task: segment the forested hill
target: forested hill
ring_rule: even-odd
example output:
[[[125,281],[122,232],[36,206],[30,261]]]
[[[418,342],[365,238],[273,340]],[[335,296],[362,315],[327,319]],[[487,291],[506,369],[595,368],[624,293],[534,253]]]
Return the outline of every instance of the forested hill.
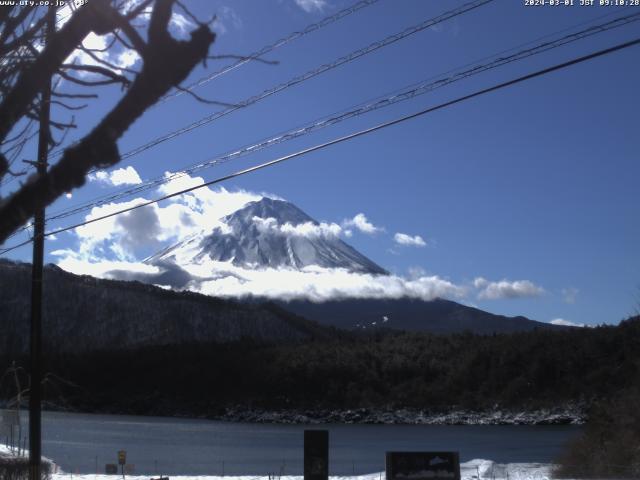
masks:
[[[485,336],[458,334],[443,336],[421,333],[390,333],[364,338],[348,337],[278,344],[265,344],[250,340],[221,344],[203,344],[145,348],[132,351],[106,352],[50,357],[47,362],[50,371],[77,385],[61,384],[62,397],[50,390],[50,402],[84,410],[170,415],[217,416],[229,408],[296,409],[412,408],[432,410],[449,410],[454,406],[465,409],[488,410],[498,408],[531,410],[605,398],[640,384],[640,316],[615,326],[561,331],[538,330],[530,332]]]
[[[199,342],[226,342],[248,337],[261,341],[288,340],[301,340],[315,335],[326,336],[330,330],[296,316],[275,305],[266,303],[246,304],[188,292],[177,292],[142,283],[107,280],[71,274],[53,265],[47,265],[44,270],[43,307],[44,349],[62,352],[75,352],[85,350],[105,349],[109,350]],[[29,328],[31,265],[0,259],[0,352],[26,352],[28,347]]]
[[[436,333],[450,333],[468,330],[478,333],[525,331],[535,329],[560,329],[567,328],[532,321],[522,317],[508,318],[441,299],[428,302],[408,299],[387,300],[375,299],[332,301],[316,304],[310,301],[284,302],[277,304],[265,298],[255,298],[251,301],[222,299],[185,291],[180,292],[134,281],[108,280],[69,273],[54,265],[47,265],[44,270],[43,299],[44,349],[62,351],[128,349],[149,346],[160,346],[232,341],[247,337],[260,341],[284,341],[308,339],[313,336],[321,337],[347,335],[336,330],[340,328],[368,334],[376,329],[418,330]],[[3,334],[0,338],[0,349],[7,352],[25,352],[28,346],[31,268],[29,264],[0,259],[0,324]]]

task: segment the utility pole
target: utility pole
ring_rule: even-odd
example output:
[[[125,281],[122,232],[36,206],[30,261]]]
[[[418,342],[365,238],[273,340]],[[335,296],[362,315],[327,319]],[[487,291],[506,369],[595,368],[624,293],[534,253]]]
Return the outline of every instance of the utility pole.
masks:
[[[43,207],[34,214],[33,256],[31,304],[30,345],[29,435],[29,480],[41,480],[41,415],[42,393],[42,287],[44,252],[45,211]],[[39,121],[38,154],[36,165],[38,175],[43,175],[47,172],[50,135],[50,117],[51,79],[49,79],[41,94]],[[49,5],[47,13],[46,40],[47,44],[55,31],[56,8]]]

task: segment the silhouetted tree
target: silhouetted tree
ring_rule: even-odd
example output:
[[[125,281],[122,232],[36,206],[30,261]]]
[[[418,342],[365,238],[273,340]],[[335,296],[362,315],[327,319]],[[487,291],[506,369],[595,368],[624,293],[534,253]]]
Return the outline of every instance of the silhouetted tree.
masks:
[[[0,136],[0,180],[11,172],[9,154],[13,157],[23,148],[41,106],[40,95],[47,82],[54,78],[90,89],[88,93],[71,94],[54,91],[52,100],[72,109],[65,100],[96,97],[95,88],[105,85],[121,84],[126,93],[86,136],[65,150],[59,160],[42,176],[34,176],[0,204],[0,244],[40,208],[50,204],[61,195],[84,184],[86,175],[94,168],[105,168],[116,164],[120,159],[117,142],[134,122],[173,87],[178,87],[198,63],[205,60],[215,36],[206,23],[199,22],[188,40],[176,40],[169,32],[169,25],[175,4],[184,9],[178,0],[91,0],[73,11],[64,25],[50,34],[45,44],[47,7],[13,6],[0,7]],[[117,43],[136,52],[143,61],[139,72],[112,65],[94,51],[82,46],[82,41],[92,32],[98,35],[112,35],[112,41],[108,48]],[[67,61],[78,48],[95,61],[90,65]],[[74,126],[72,122],[53,121],[52,126],[63,130]],[[146,34],[135,22],[147,17]],[[92,79],[80,78],[78,72],[92,73]],[[49,134],[50,146],[57,144]]]

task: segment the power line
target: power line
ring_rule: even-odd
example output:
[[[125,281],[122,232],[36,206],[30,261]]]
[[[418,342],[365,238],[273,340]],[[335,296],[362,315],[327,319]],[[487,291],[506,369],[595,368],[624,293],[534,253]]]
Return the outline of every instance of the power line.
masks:
[[[200,86],[204,85],[229,72],[251,61],[259,58],[303,36],[327,26],[349,15],[378,2],[380,0],[362,0],[352,5],[323,19],[318,22],[310,24],[300,31],[296,31],[266,46],[233,63],[194,82],[183,89],[175,91],[164,96],[156,105],[163,103],[169,99],[179,96]]]
[[[365,47],[352,52],[333,61],[311,70],[244,100],[228,108],[202,118],[186,126],[166,134],[121,155],[121,159],[126,159],[193,130],[210,123],[238,110],[245,108],[273,95],[359,58],[433,26],[489,3],[495,0],[475,0],[459,7],[432,18],[378,41],[372,43]]]
[[[171,175],[154,179],[116,193],[106,195],[54,214],[48,218],[49,221],[67,217],[97,206],[139,193],[184,176],[240,157],[286,141],[291,140],[341,122],[427,93],[455,82],[486,71],[548,51],[596,34],[640,20],[640,12],[634,14],[618,18],[606,23],[590,27],[581,31],[519,51],[511,55],[499,57],[488,63],[478,65],[452,74],[447,77],[437,76],[397,91],[385,97],[380,97],[312,122],[306,125],[251,144],[205,161],[193,165]],[[437,81],[429,81],[436,77]]]
[[[355,132],[275,159],[264,163],[241,170],[225,176],[148,201],[104,215],[45,233],[44,237],[50,236],[122,214],[184,194],[238,177],[332,146],[413,119],[504,88],[578,64],[640,44],[640,37],[636,39],[601,50],[515,78],[511,80],[494,85],[420,111]],[[29,243],[34,239],[30,239],[22,243],[2,250],[0,256]]]
[[[436,17],[431,18],[420,23],[353,52],[338,59],[333,62],[326,64],[262,92],[247,99],[234,106],[205,117],[187,126],[158,138],[121,155],[122,161],[166,141],[212,122],[237,110],[251,105],[274,94],[286,89],[367,54],[389,45],[418,32],[484,5],[495,0],[475,0],[455,9],[448,11]],[[256,147],[252,146],[247,148],[255,151]],[[93,169],[90,173],[94,172],[98,169]]]
[[[208,75],[179,90],[167,94],[163,97],[155,104],[151,108],[159,105],[171,99],[192,91],[196,88],[206,84],[227,73],[236,69],[249,62],[259,58],[297,39],[315,31],[325,27],[347,16],[376,3],[381,0],[360,0],[351,6],[339,11],[332,15],[328,16],[317,22],[309,24],[303,29],[299,31],[295,31],[271,44],[265,46],[243,58]],[[50,155],[56,157],[62,154],[65,149],[59,149]]]
[[[491,2],[495,0],[474,0],[454,9],[410,27],[398,33],[391,35],[333,61],[296,77],[251,97],[234,106],[205,117],[187,126],[158,138],[121,155],[121,160],[124,160],[164,142],[212,122],[237,110],[252,105],[281,91],[296,85],[330,70],[368,54],[435,25],[455,17]],[[62,150],[51,155],[62,154]],[[90,174],[98,170],[93,169]]]

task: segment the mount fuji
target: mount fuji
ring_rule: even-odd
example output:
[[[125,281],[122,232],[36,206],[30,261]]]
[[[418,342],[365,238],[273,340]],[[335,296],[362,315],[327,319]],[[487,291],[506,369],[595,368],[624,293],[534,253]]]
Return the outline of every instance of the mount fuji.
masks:
[[[505,317],[440,298],[438,290],[432,291],[419,284],[405,290],[396,288],[399,279],[340,239],[341,226],[318,222],[294,205],[286,201],[263,197],[222,218],[218,226],[188,237],[146,259],[145,263],[159,269],[159,274],[113,272],[115,278],[135,280],[220,296],[239,297],[250,303],[269,300],[296,314],[322,324],[354,330],[392,329],[446,333],[468,331],[485,334],[532,330],[536,328],[556,328],[551,325],[521,317]],[[341,272],[342,285],[329,279],[330,287],[315,285],[314,281],[324,278],[322,272]],[[376,285],[359,286],[355,295],[350,284],[363,280]],[[323,288],[330,293],[319,298],[317,292]],[[312,283],[302,288],[301,279]]]
[[[148,274],[128,270],[110,271],[101,279],[71,273],[52,265],[46,267],[44,322],[52,348],[63,351],[137,348],[151,346],[233,341],[245,337],[268,342],[332,337],[337,332],[332,327],[366,333],[382,330],[420,331],[443,334],[467,331],[482,334],[503,333],[532,330],[537,328],[558,329],[572,328],[538,322],[522,317],[504,317],[444,299],[448,290],[457,286],[436,277],[408,280],[391,274],[340,239],[340,225],[318,222],[289,202],[268,198],[251,202],[213,223],[214,227],[190,236],[146,259]],[[30,265],[6,261],[0,263],[0,326],[5,334],[0,340],[0,351],[25,351],[28,325]]]
[[[229,262],[235,266],[249,269],[282,268],[301,270],[307,267],[334,268],[346,269],[350,272],[383,275],[389,273],[341,240],[335,232],[340,227],[335,224],[328,225],[319,223],[294,205],[285,201],[265,197],[261,200],[251,202],[241,209],[223,218],[221,226],[214,228],[210,233],[203,232],[186,239],[146,259],[147,264],[166,266],[172,263],[183,268],[189,265],[201,265],[214,262]]]

